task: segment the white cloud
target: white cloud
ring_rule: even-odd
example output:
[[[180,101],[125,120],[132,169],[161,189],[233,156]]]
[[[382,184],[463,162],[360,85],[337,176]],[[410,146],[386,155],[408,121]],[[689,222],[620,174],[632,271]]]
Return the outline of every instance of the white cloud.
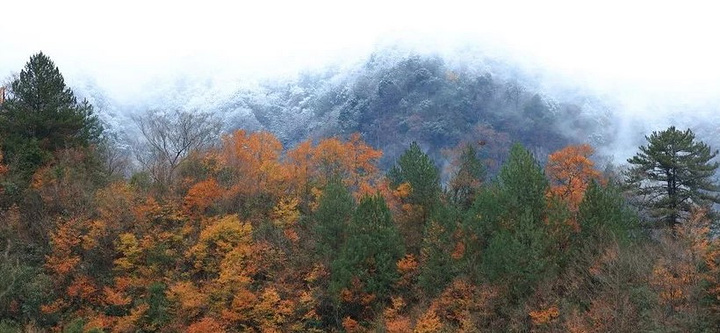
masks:
[[[720,52],[715,42],[719,24],[713,14],[718,12],[712,3],[694,2],[603,1],[591,3],[580,1],[377,1],[281,1],[277,0],[246,2],[220,1],[167,1],[131,0],[120,2],[90,1],[30,1],[10,1],[0,6],[3,13],[0,23],[0,77],[19,70],[30,55],[40,50],[49,54],[67,75],[86,75],[94,77],[98,83],[122,96],[156,76],[176,74],[243,76],[272,75],[368,52],[376,42],[389,38],[410,36],[416,43],[441,46],[470,40],[492,46],[525,63],[550,69],[608,91],[688,99],[713,97],[720,87]]]

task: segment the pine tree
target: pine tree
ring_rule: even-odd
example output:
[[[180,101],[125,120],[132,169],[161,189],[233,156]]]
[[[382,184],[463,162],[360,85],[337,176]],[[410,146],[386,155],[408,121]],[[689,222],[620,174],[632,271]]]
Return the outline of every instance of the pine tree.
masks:
[[[542,169],[529,151],[519,144],[515,144],[511,149],[508,161],[504,164],[499,174],[497,194],[500,198],[487,197],[493,193],[481,193],[474,207],[481,222],[491,224],[487,227],[477,226],[481,233],[488,234],[487,246],[482,252],[482,271],[492,281],[502,281],[510,286],[511,292],[516,297],[527,293],[547,273],[547,269],[554,266],[554,257],[547,255],[552,241],[546,222],[548,215],[546,196],[549,186]],[[490,206],[489,203],[498,203]],[[484,228],[494,228],[489,230]]]
[[[501,229],[494,233],[482,255],[481,268],[491,282],[500,282],[509,287],[513,299],[523,296],[533,289],[536,283],[548,274],[548,269],[553,267],[553,261],[557,258],[548,254],[548,249],[552,242],[543,227],[528,210],[515,218],[513,230]]]
[[[51,59],[42,53],[32,56],[19,75],[10,85],[10,93],[0,112],[0,133],[2,133],[4,150],[10,163],[16,165],[15,169],[30,172],[34,170],[46,160],[49,155],[60,149],[82,147],[99,140],[102,128],[98,119],[93,113],[93,107],[86,101],[78,102],[71,89],[66,86],[60,72]]]
[[[595,181],[591,181],[587,188],[585,195],[578,209],[578,218],[581,228],[580,236],[585,240],[594,239],[589,243],[595,246],[604,240],[611,239],[614,241],[627,238],[630,231],[635,225],[636,221],[636,217],[629,209],[617,186],[612,184],[604,186]]]
[[[429,224],[430,219],[439,204],[441,192],[439,170],[429,156],[423,152],[417,143],[413,142],[410,146],[399,158],[395,166],[389,170],[388,175],[393,190],[409,189],[409,193],[400,200],[405,214],[399,216],[397,221],[408,252],[418,255],[424,232]]]
[[[438,169],[430,157],[422,151],[419,145],[414,141],[410,146],[400,157],[396,165],[389,171],[388,176],[393,186],[396,187],[403,183],[408,183],[411,187],[411,192],[409,198],[412,204],[418,204],[429,210],[436,202],[439,197],[440,191],[440,178]]]
[[[348,223],[351,219],[354,205],[352,196],[340,180],[335,180],[330,182],[326,187],[322,195],[316,212],[314,217],[316,222],[315,229],[319,251],[327,258],[335,258],[345,240],[347,231]]]
[[[508,202],[507,203],[510,212],[520,214],[524,211],[528,211],[533,217],[539,221],[545,212],[545,194],[547,193],[549,185],[542,169],[530,152],[519,144],[515,144],[510,151],[509,158],[507,162],[500,171],[499,177],[501,193]]]
[[[397,270],[396,263],[403,255],[404,251],[401,239],[385,201],[380,195],[363,197],[354,213],[348,229],[348,237],[337,258],[332,264],[333,281],[330,289],[337,293],[344,288],[349,288],[353,279],[359,279],[363,285],[364,292],[373,295],[378,299],[386,299],[393,284],[399,276]]]
[[[658,221],[663,221],[670,227],[677,225],[689,214],[693,206],[708,206],[714,203],[720,203],[720,198],[716,193],[720,191],[720,187],[712,179],[719,164],[711,161],[718,153],[701,141],[696,141],[694,133],[689,129],[682,131],[678,130],[673,126],[664,131],[654,132],[646,138],[648,142],[648,146],[640,146],[640,152],[627,161],[632,165],[627,174],[628,183],[633,187],[634,193],[645,199],[644,205],[650,216]]]
[[[450,188],[452,197],[455,203],[466,209],[471,206],[486,173],[485,168],[478,156],[477,151],[474,146],[470,144],[466,144],[463,148],[462,152],[457,161],[459,168],[456,174],[450,182]]]

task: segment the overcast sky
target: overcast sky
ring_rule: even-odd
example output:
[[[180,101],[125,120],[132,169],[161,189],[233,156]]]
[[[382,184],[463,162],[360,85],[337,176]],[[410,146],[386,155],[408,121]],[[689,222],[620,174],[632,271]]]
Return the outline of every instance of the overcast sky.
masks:
[[[629,95],[658,95],[686,100],[714,97],[720,89],[720,58],[718,9],[711,2],[675,1],[594,1],[592,5],[582,1],[416,1],[367,0],[363,1],[275,1],[153,1],[149,0],[103,1],[62,1],[2,0],[0,7],[0,79],[20,70],[30,55],[41,50],[53,59],[66,77],[90,77],[115,96],[122,98],[153,77],[183,74],[203,76],[269,76],[331,61],[365,55],[379,43],[405,37],[421,45],[450,45],[456,43],[476,43],[592,85],[624,92]]]

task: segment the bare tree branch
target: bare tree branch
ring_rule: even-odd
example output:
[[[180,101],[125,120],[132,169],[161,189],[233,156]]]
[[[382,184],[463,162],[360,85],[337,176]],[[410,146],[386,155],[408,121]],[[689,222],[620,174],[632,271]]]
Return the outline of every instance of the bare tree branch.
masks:
[[[219,120],[210,113],[190,112],[177,110],[170,113],[165,113],[158,111],[149,111],[143,115],[132,118],[141,133],[144,140],[137,145],[136,152],[136,158],[146,171],[148,171],[155,182],[164,187],[168,186],[172,183],[174,175],[179,164],[192,152],[209,146],[217,140],[221,125]]]

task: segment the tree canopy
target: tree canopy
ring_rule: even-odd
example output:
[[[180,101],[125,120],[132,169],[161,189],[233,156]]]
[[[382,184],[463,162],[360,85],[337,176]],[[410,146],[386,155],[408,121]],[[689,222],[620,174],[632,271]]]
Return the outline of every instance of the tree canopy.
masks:
[[[575,332],[642,331],[713,332],[720,326],[720,243],[708,205],[718,201],[712,175],[718,165],[710,161],[718,154],[687,131],[669,130],[651,135],[631,164],[630,177],[623,179],[606,178],[594,165],[590,145],[568,146],[548,154],[537,147],[510,146],[511,136],[480,125],[449,153],[446,177],[440,178],[432,148],[424,152],[427,143],[413,143],[384,176],[380,151],[362,140],[370,134],[311,138],[294,146],[269,131],[237,130],[218,137],[219,124],[208,114],[156,111],[135,119],[146,140],[139,142],[138,169],[110,179],[113,168],[98,168],[95,138],[82,127],[68,135],[64,110],[79,106],[55,74],[56,95],[27,93],[45,91],[36,74],[55,71],[39,54],[17,80],[10,107],[0,114],[8,132],[0,132],[0,166],[0,332],[453,332]],[[434,71],[407,64],[416,79],[403,82],[383,79],[377,111],[393,106],[408,111],[402,90],[426,91],[428,96],[448,82],[468,80],[456,72]],[[558,114],[558,107],[538,96],[527,103],[520,86],[505,91],[516,109],[523,107],[537,140],[550,140],[554,134],[539,126]],[[640,217],[618,183],[629,179],[661,221],[675,215],[674,229],[643,230]],[[427,124],[432,137],[448,136],[444,129],[463,129],[441,119]],[[428,117],[445,106],[444,102],[420,111]],[[491,92],[484,88],[474,98],[485,99]],[[406,124],[423,128],[423,117]],[[385,118],[374,122],[393,128]],[[21,118],[27,127],[13,128]],[[121,147],[106,145],[109,154]],[[479,153],[468,142],[484,147]]]
[[[412,203],[421,205],[427,209],[430,209],[437,199],[441,190],[440,185],[440,178],[439,171],[432,159],[426,154],[422,150],[416,142],[412,142],[410,146],[399,158],[396,165],[391,168],[388,173],[388,177],[395,188],[404,183],[408,183],[412,189],[409,198]]]
[[[663,131],[656,131],[646,138],[649,144],[640,146],[638,154],[627,160],[632,166],[628,172],[628,182],[634,189],[634,193],[640,196],[644,199],[646,209],[650,216],[658,221],[663,221],[670,227],[675,226],[688,216],[692,209],[697,206],[706,206],[720,202],[720,198],[717,194],[720,189],[712,177],[720,164],[711,161],[718,153],[703,142],[695,140],[695,134],[689,129],[682,131],[673,126]]]
[[[0,131],[3,137],[3,149],[6,153],[7,160],[17,168],[32,172],[52,153],[60,149],[81,147],[97,141],[103,132],[99,119],[93,114],[93,107],[85,100],[79,103],[71,89],[67,87],[59,70],[48,56],[41,52],[32,56],[16,79],[11,82],[8,95],[0,110]]]

